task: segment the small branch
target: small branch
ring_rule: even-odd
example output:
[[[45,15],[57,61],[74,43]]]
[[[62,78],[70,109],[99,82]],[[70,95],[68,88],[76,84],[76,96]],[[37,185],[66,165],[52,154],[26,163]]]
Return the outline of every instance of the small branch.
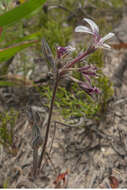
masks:
[[[46,151],[46,155],[52,166],[55,173],[56,175],[57,173],[57,172],[53,162],[52,161],[48,153]]]
[[[53,137],[51,143],[50,148],[48,153],[46,151],[46,156],[48,154],[48,158],[49,157],[52,150],[52,147],[55,136],[56,128],[56,122],[54,122],[54,128]],[[42,170],[44,168],[47,162],[47,159],[43,165]]]

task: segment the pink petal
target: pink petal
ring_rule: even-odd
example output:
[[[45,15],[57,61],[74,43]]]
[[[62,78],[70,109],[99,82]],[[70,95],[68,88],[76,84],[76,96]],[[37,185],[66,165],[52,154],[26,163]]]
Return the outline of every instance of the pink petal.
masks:
[[[81,32],[88,33],[94,35],[94,33],[87,27],[80,25],[75,28],[75,32]]]
[[[93,87],[91,86],[87,83],[82,82],[80,85],[84,88],[87,89],[91,89]]]
[[[107,35],[100,39],[101,44],[102,43],[107,40],[111,38],[116,34],[113,33],[108,33]]]
[[[100,45],[100,48],[107,49],[111,49],[111,46],[105,43],[103,43],[101,47]]]
[[[76,50],[77,49],[73,47],[69,45],[70,46],[64,47],[68,50],[66,51],[72,52]]]
[[[98,34],[99,34],[99,28],[96,24],[95,22],[90,19],[84,18],[83,20],[87,22],[90,26],[92,30],[93,33]]]
[[[91,81],[89,76],[88,75],[84,75],[84,76],[88,81],[91,86]]]

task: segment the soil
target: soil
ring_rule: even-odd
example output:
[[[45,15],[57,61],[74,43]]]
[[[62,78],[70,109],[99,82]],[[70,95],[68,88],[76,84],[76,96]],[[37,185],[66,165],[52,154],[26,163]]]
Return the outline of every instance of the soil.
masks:
[[[6,91],[7,97],[2,97],[3,89],[0,91],[2,99],[1,104],[1,111],[8,109],[12,106],[15,105],[21,114],[19,117],[15,127],[15,142],[16,146],[13,155],[9,153],[3,146],[0,146],[0,187],[6,184],[10,188],[57,188],[55,187],[64,188],[111,188],[116,187],[123,188],[127,188],[127,136],[126,138],[127,132],[126,126],[127,122],[127,81],[126,83],[127,73],[125,65],[124,63],[127,59],[126,49],[122,49],[116,50],[114,49],[105,53],[105,63],[104,72],[111,80],[113,82],[115,93],[109,104],[108,110],[102,118],[99,124],[95,121],[89,120],[84,117],[83,121],[82,127],[76,127],[75,125],[67,126],[56,124],[56,129],[54,141],[52,143],[52,139],[54,135],[54,122],[52,122],[47,150],[45,151],[49,152],[52,145],[52,149],[49,155],[46,154],[43,161],[41,170],[36,177],[32,176],[33,151],[32,142],[32,126],[25,109],[26,103],[39,113],[39,119],[36,120],[40,129],[42,136],[42,140],[44,139],[45,129],[45,125],[47,122],[48,111],[44,106],[46,100],[40,97],[34,89],[26,89],[22,88],[14,90],[11,97],[12,101],[8,102],[9,95]],[[121,34],[120,38],[127,42],[127,27],[121,27],[127,25],[127,18],[125,15],[119,25],[113,30],[123,34]],[[56,120],[60,122],[65,122],[61,115],[56,111],[54,111],[53,120]],[[123,66],[124,69],[121,76],[118,68],[122,68]],[[119,43],[116,37],[113,42]],[[38,150],[40,155],[41,150],[41,146]]]

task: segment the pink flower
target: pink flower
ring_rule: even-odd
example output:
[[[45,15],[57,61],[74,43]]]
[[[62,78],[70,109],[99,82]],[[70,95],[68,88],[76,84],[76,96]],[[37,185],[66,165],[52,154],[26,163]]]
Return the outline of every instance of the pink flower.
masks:
[[[96,74],[97,68],[95,66],[89,65],[88,66],[84,66],[79,68],[79,71],[85,75],[96,76]]]
[[[62,58],[60,57],[67,53],[70,53],[76,50],[74,47],[70,46],[63,47],[59,46],[57,48],[57,54],[58,58]]]
[[[97,68],[91,65],[87,65],[89,66],[84,66],[80,68],[79,69],[79,70],[88,81],[90,82],[90,77],[98,75],[96,74]]]
[[[86,18],[82,19],[87,22],[90,26],[90,28],[80,25],[75,28],[75,32],[82,32],[92,34],[94,38],[94,47],[96,48],[100,48],[109,49],[111,48],[108,44],[104,43],[105,41],[111,38],[116,34],[112,33],[109,33],[103,37],[102,38],[99,34],[99,28],[96,24],[95,22],[90,19]]]
[[[83,82],[79,83],[79,86],[84,90],[86,90],[84,91],[90,95],[95,94],[93,93],[99,94],[100,92],[100,91],[97,87],[93,87],[90,83],[86,83]]]

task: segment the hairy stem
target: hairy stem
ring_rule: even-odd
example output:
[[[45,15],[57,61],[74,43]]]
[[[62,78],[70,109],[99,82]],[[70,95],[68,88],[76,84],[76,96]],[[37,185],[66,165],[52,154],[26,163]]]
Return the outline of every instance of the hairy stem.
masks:
[[[53,109],[55,99],[57,87],[58,86],[59,76],[58,72],[57,71],[56,78],[54,84],[53,94],[52,97],[50,105],[49,115],[48,120],[46,132],[44,143],[40,157],[38,165],[38,169],[39,168],[41,167],[41,163],[43,159],[46,148],[46,144],[47,146],[49,132],[51,120]]]

